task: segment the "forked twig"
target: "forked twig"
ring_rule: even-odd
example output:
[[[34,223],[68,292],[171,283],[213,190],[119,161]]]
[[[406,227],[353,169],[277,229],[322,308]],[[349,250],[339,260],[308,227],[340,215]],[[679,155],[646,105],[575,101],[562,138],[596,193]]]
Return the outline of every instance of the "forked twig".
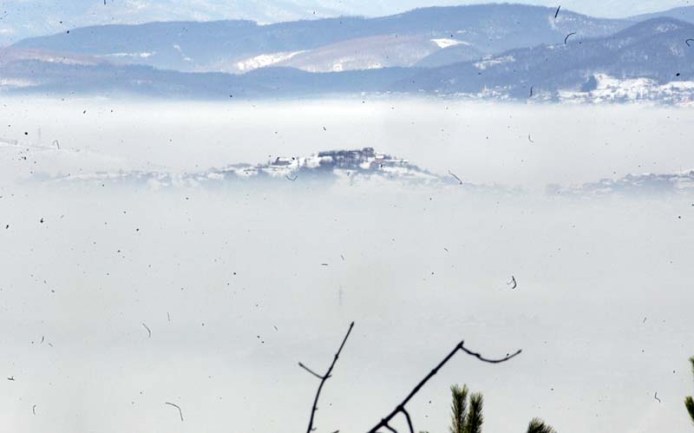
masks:
[[[390,431],[392,433],[400,433],[389,425],[387,424],[386,424],[384,427]]]
[[[305,370],[311,374],[319,379],[324,379],[324,376],[322,376],[312,370],[306,366],[301,362],[299,362],[298,365]]]
[[[322,376],[312,371],[300,362],[299,365],[314,376],[320,379],[320,384],[317,390],[311,412],[307,433],[311,433],[315,428],[313,427],[318,403],[322,389],[325,383],[331,376],[332,371],[347,340],[354,326],[354,322],[352,322],[338,350],[335,355],[333,360],[327,372]]]
[[[461,341],[419,384],[415,387],[401,403],[396,406],[394,410],[371,429],[368,433],[375,433],[381,428],[386,428],[391,431],[394,431],[388,424],[399,414],[403,414],[407,421],[411,433],[415,432],[414,430],[410,416],[405,407],[409,402],[421,389],[459,350],[485,363],[498,364],[508,361],[520,354],[523,350],[519,350],[513,354],[509,354],[500,359],[490,359],[483,356],[479,353],[471,351],[464,346],[464,341]]]
[[[403,408],[402,412],[406,418],[407,423],[410,430],[410,433],[415,433],[412,421],[408,411]]]

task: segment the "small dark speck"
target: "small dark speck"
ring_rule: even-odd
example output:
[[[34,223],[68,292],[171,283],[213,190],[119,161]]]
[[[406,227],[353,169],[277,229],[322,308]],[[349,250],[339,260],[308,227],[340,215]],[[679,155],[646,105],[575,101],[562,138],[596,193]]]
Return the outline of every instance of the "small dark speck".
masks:
[[[148,334],[148,338],[151,338],[152,334],[151,329],[144,323],[142,323],[142,325],[146,330]]]
[[[577,34],[576,32],[572,32],[567,35],[566,36],[564,40],[564,41],[565,46],[568,42],[568,39],[572,36]]]
[[[41,224],[43,224],[45,220],[43,219],[45,218],[41,218],[40,221]]]

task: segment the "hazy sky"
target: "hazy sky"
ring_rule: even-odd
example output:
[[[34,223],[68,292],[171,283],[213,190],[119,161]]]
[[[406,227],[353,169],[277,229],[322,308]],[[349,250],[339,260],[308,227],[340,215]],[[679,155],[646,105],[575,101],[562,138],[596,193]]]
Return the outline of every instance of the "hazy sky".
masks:
[[[62,31],[68,28],[93,24],[114,23],[133,23],[160,20],[208,20],[241,18],[268,22],[339,15],[344,14],[374,16],[391,14],[419,7],[442,5],[456,5],[481,3],[477,1],[462,0],[306,0],[105,0],[74,0],[66,2],[52,0],[10,0],[2,2],[0,10],[0,43],[8,43],[24,37]],[[618,17],[690,5],[693,0],[642,0],[638,2],[623,0],[527,0],[518,2],[555,7],[560,4],[565,8],[597,16]]]

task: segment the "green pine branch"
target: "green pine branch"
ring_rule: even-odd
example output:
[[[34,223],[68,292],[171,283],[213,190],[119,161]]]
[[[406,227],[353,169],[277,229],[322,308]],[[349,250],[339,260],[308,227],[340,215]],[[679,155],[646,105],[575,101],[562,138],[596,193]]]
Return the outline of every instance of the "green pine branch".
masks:
[[[694,398],[691,396],[689,396],[685,398],[685,406],[689,414],[692,421],[693,423],[694,421]],[[692,365],[692,372],[694,375],[694,357],[693,357],[689,359],[689,360]]]
[[[556,431],[551,427],[545,424],[541,419],[535,418],[530,423],[528,428],[527,433],[556,433]]]
[[[476,393],[471,395],[470,400],[470,405],[465,424],[464,433],[481,433],[482,430],[483,418],[482,412],[483,408],[483,397],[481,393]]]
[[[685,398],[685,405],[688,412],[692,420],[693,423],[694,421],[694,399],[690,396],[689,396]]]
[[[452,385],[451,390],[452,394],[451,419],[450,433],[464,433],[465,422],[467,414],[467,397],[469,392],[467,386],[461,387],[457,385]]]
[[[449,429],[450,433],[482,433],[482,426],[484,421],[483,412],[483,405],[484,401],[482,393],[474,393],[470,395],[469,390],[466,385],[460,386],[454,384],[451,388],[452,399],[451,410],[451,424]],[[545,424],[542,420],[535,418],[530,422],[527,433],[556,433],[556,430]],[[691,401],[691,412],[694,420],[694,401]]]

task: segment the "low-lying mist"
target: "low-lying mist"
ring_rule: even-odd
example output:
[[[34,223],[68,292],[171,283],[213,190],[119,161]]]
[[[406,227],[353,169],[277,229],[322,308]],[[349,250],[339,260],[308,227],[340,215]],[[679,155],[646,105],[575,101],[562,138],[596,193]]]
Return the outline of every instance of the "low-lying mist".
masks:
[[[1,110],[9,125],[2,138],[19,142],[3,146],[0,191],[0,341],[5,356],[0,357],[0,424],[6,431],[291,432],[305,430],[318,380],[296,365],[300,361],[320,372],[328,366],[351,320],[357,323],[320,401],[316,424],[320,431],[361,432],[373,427],[459,340],[493,358],[523,348],[521,357],[495,367],[458,354],[413,400],[410,409],[417,431],[447,432],[450,384],[465,383],[485,395],[485,432],[521,431],[537,415],[563,433],[598,431],[689,431],[682,399],[691,392],[692,318],[691,260],[694,255],[693,202],[688,196],[651,197],[561,198],[543,194],[547,183],[573,184],[640,171],[674,172],[691,166],[689,111],[647,107],[573,107],[470,104],[442,101],[316,101],[228,105],[101,102],[11,101]],[[403,157],[422,167],[443,174],[449,170],[470,182],[520,186],[529,191],[518,194],[370,183],[325,185],[278,180],[277,184],[153,188],[99,182],[54,184],[31,181],[33,173],[58,174],[143,169],[185,172],[239,162],[263,162],[277,155],[302,155],[326,149],[367,147]],[[181,406],[184,422],[175,408],[165,402]]]
[[[26,164],[13,164],[2,171],[1,179],[33,173],[73,174],[98,170],[140,170],[198,171],[231,163],[261,163],[278,156],[303,156],[323,150],[374,147],[377,151],[405,158],[422,167],[443,174],[450,170],[469,182],[502,184],[542,190],[548,184],[577,184],[630,174],[679,172],[694,167],[694,150],[687,139],[694,133],[694,125],[689,121],[691,110],[640,105],[574,106],[477,103],[440,100],[366,99],[265,102],[232,101],[226,103],[129,101],[117,100],[8,100],[0,109],[0,115],[7,121],[0,131],[0,140],[48,148],[35,150]],[[63,152],[56,152],[56,139]]]

